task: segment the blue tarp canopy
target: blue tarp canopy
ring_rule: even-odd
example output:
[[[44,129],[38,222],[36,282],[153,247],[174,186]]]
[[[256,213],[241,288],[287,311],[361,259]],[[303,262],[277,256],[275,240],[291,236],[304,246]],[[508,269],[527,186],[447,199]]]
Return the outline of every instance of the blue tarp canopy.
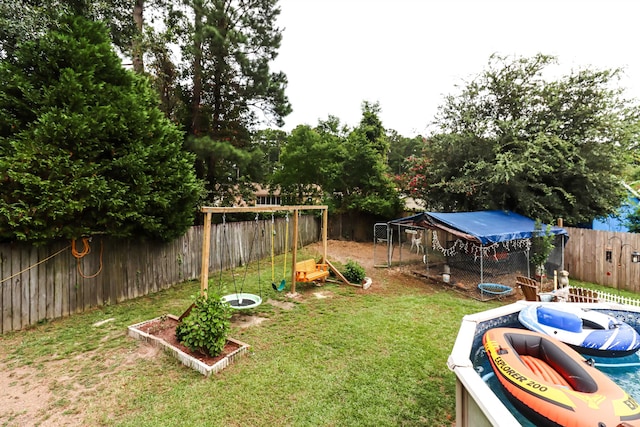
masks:
[[[475,241],[483,245],[513,240],[529,238],[533,237],[535,229],[535,221],[527,217],[508,211],[496,210],[492,211],[463,212],[451,213],[426,212],[403,218],[392,220],[388,224],[410,224],[426,228],[443,230],[468,240]],[[568,237],[567,231],[554,225],[551,229],[551,233],[555,235],[564,235]],[[546,230],[546,225],[542,224],[542,230]]]
[[[594,230],[599,230],[615,232],[629,232],[628,219],[635,211],[640,204],[640,199],[635,197],[630,197],[618,210],[617,214],[609,216],[605,218],[597,218],[593,220],[591,228]]]

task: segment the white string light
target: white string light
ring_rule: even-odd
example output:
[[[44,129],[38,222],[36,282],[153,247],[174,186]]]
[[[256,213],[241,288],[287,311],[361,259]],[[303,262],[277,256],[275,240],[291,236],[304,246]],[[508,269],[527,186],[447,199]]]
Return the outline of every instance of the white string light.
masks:
[[[440,252],[447,257],[452,257],[459,253],[469,254],[474,256],[474,262],[480,257],[486,258],[491,257],[498,262],[498,252],[525,251],[529,252],[531,245],[530,239],[518,239],[496,243],[487,246],[475,245],[461,239],[458,239],[448,248],[443,247],[439,241],[437,230],[432,230],[432,249]]]

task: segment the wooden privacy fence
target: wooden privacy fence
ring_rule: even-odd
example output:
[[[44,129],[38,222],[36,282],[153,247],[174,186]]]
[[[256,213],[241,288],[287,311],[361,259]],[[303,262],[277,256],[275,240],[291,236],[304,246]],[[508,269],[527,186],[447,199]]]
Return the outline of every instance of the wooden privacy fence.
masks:
[[[565,247],[565,267],[571,278],[606,286],[617,290],[622,289],[634,292],[640,293],[640,263],[632,263],[632,252],[640,252],[640,234],[634,233],[613,232],[565,227],[569,234],[569,238]]]
[[[0,244],[0,332],[16,331],[42,321],[64,317],[106,304],[113,304],[162,290],[174,284],[199,277],[202,261],[203,225],[191,228],[181,237],[169,243],[139,240],[123,240],[96,236],[89,242],[90,252],[79,259],[73,255],[70,243],[66,242],[37,247],[25,244]],[[225,269],[269,256],[271,252],[271,219],[230,223],[211,225],[210,271]],[[299,243],[303,245],[318,241],[320,234],[319,218],[305,214],[299,218]],[[277,218],[273,224],[275,229],[274,252],[279,255],[284,252],[287,223],[284,218]],[[77,241],[75,250],[78,257],[84,248],[82,241]],[[293,233],[289,230],[289,251]]]

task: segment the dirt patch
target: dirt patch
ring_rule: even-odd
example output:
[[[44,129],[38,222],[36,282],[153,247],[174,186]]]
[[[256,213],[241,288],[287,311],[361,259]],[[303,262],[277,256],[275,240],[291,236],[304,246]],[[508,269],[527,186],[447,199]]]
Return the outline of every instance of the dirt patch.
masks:
[[[422,278],[413,275],[410,270],[403,268],[380,268],[374,266],[374,247],[372,242],[359,242],[336,240],[328,240],[327,257],[338,268],[345,265],[349,260],[355,261],[365,269],[365,273],[367,277],[371,278],[372,283],[368,289],[353,287],[352,289],[358,293],[383,293],[394,292],[398,289],[394,282],[400,282],[402,287],[409,289],[419,289],[422,291],[430,292],[435,290],[431,288],[432,283]],[[322,243],[319,242],[305,247],[306,250],[320,254],[322,253]]]
[[[133,352],[132,352],[130,357],[128,361],[131,363],[136,359],[152,359],[156,357],[161,351],[160,347],[150,346],[140,346]]]
[[[290,310],[294,308],[295,307],[295,303],[286,301],[282,301],[270,299],[266,302],[275,307],[285,310]]]
[[[99,327],[111,322],[115,321],[115,318],[109,318],[95,323],[91,326],[95,327]]]
[[[241,313],[235,313],[231,318],[231,324],[239,328],[244,329],[254,326],[260,325],[263,322],[267,320],[267,318],[252,315],[248,315]]]
[[[0,399],[2,405],[0,421],[15,423],[10,425],[30,425],[29,415],[34,413],[43,412],[47,406],[47,402],[51,400],[53,396],[46,383],[36,382],[37,372],[34,368],[28,367],[21,367],[10,370],[5,364],[1,365],[2,376],[0,374]]]
[[[416,258],[416,263],[412,265],[408,264],[406,266],[385,268],[375,267],[374,256],[374,246],[372,242],[357,242],[337,240],[328,240],[327,245],[327,255],[329,260],[344,265],[350,260],[356,261],[365,269],[366,275],[372,279],[372,284],[368,290],[353,288],[359,293],[371,292],[384,294],[397,291],[399,286],[408,290],[424,292],[435,292],[444,290],[457,292],[465,297],[486,301],[498,299],[505,303],[521,300],[523,296],[519,289],[515,289],[511,295],[495,296],[480,293],[476,282],[463,283],[459,282],[447,284],[438,276],[429,277],[424,274],[424,266],[421,262],[420,258]],[[322,243],[318,242],[305,247],[305,249],[318,254],[322,254]],[[512,279],[508,277],[504,283],[515,283],[515,275]]]
[[[333,297],[334,295],[332,292],[328,291],[322,291],[320,292],[314,292],[313,295],[318,299],[325,299]]]
[[[340,264],[344,265],[350,260],[357,262],[365,269],[367,276],[372,278],[372,287],[375,286],[377,279],[384,278],[386,269],[382,269],[374,267],[373,250],[373,243],[354,242],[350,241],[333,240],[329,240],[328,245],[327,254],[329,261],[336,261]],[[322,243],[320,242],[308,246],[304,248],[313,252],[322,253]]]
[[[374,269],[373,248],[373,243],[336,240],[328,240],[328,256],[329,260],[336,260],[345,265],[348,260],[352,260],[357,262],[364,267],[367,273]],[[306,247],[319,253],[322,253],[322,243],[320,242]]]
[[[64,405],[81,395],[84,390],[77,384],[65,376],[55,375],[55,369],[44,374],[41,369],[29,366],[12,367],[8,364],[0,363],[0,425],[5,426],[27,426],[54,427],[59,426],[78,427],[84,425],[80,407],[74,405],[68,406],[63,412],[57,409]],[[66,386],[64,394],[59,394],[53,391],[63,384]]]

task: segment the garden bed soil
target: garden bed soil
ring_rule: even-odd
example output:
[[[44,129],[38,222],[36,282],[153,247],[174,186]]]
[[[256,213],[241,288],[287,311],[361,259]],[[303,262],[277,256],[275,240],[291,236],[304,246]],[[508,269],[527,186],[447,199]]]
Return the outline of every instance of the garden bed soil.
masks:
[[[178,323],[178,317],[171,315],[166,315],[145,322],[130,326],[128,330],[129,335],[133,337],[147,342],[152,345],[162,348],[177,358],[184,364],[198,371],[207,376],[212,373],[216,373],[223,369],[233,362],[236,358],[244,354],[248,350],[249,345],[232,338],[228,338],[222,353],[216,356],[211,356],[199,351],[192,351],[177,340],[175,333],[176,327]]]

